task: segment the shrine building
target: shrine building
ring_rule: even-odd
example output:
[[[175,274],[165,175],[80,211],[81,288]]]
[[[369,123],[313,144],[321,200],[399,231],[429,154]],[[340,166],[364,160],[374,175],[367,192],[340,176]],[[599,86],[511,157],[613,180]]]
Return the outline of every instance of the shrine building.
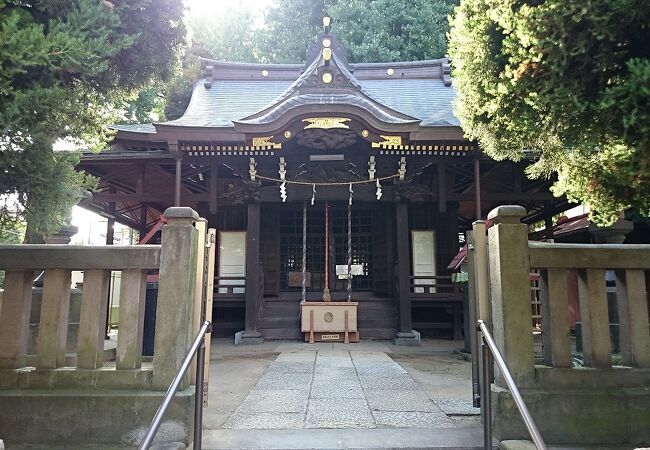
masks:
[[[151,124],[113,126],[116,133],[109,149],[98,154],[84,153],[79,168],[99,178],[99,190],[82,206],[146,234],[159,224],[161,215],[170,206],[191,206],[218,232],[213,318],[216,335],[231,335],[244,329],[243,339],[300,339],[300,301],[321,301],[327,290],[332,301],[358,301],[358,329],[361,339],[394,339],[409,342],[418,333],[461,338],[462,328],[462,298],[457,284],[452,283],[447,266],[464,242],[464,232],[499,204],[519,204],[527,209],[526,224],[545,220],[569,207],[566,199],[552,196],[548,180],[528,180],[523,172],[530,162],[496,162],[483,154],[477,144],[465,138],[452,108],[456,93],[447,58],[424,61],[350,64],[346,50],[327,26],[307,48],[305,64],[264,64],[228,63],[203,59],[203,75],[195,84],[189,105],[182,118]]]

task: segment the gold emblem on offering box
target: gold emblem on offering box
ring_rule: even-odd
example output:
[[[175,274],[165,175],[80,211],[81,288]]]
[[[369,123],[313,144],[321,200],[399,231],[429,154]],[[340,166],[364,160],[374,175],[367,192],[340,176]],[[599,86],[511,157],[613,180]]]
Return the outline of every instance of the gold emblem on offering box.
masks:
[[[318,118],[309,118],[303,119],[303,122],[307,122],[310,123],[303,128],[306,129],[317,128],[320,129],[327,129],[340,128],[349,129],[350,127],[345,122],[351,121],[351,118],[329,117],[322,117]]]

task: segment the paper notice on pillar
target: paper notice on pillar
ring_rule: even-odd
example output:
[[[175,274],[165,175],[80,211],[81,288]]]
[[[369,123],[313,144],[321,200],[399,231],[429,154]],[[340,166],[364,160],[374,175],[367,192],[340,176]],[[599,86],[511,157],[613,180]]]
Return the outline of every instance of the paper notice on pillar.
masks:
[[[347,279],[348,271],[348,265],[336,265],[336,274],[338,279]],[[364,269],[364,265],[360,264],[351,264],[351,270],[352,276],[365,276]]]

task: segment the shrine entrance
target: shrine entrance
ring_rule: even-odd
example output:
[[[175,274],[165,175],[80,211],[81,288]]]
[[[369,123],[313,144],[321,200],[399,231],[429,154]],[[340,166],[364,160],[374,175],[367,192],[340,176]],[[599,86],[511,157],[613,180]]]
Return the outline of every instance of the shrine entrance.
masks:
[[[332,291],[345,291],[347,286],[348,231],[347,226],[347,205],[342,202],[318,202],[313,206],[307,206],[307,230],[306,237],[308,282],[307,289],[312,292],[322,291],[327,286]],[[280,287],[282,291],[300,291],[302,284],[302,272],[303,209],[301,204],[283,206],[280,212]],[[370,206],[356,204],[351,213],[352,267],[352,291],[369,291],[373,289],[373,215]]]

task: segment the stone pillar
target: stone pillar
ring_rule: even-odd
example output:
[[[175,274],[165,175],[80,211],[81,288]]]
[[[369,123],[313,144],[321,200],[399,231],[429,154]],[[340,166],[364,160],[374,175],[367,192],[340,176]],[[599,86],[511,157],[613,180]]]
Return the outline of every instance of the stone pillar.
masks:
[[[251,200],[248,204],[247,230],[246,237],[246,296],[245,329],[235,334],[235,344],[258,344],[264,341],[258,330],[258,314],[260,289],[259,282],[260,258],[260,203]]]
[[[399,288],[397,293],[398,299],[399,325],[399,329],[394,341],[396,345],[419,345],[420,341],[420,334],[412,330],[411,304],[410,297],[410,237],[408,219],[408,203],[398,202],[395,206],[397,257],[398,282]]]
[[[534,363],[531,312],[531,294],[529,276],[530,274],[527,225],[520,223],[526,212],[522,206],[508,205],[496,208],[489,213],[488,218],[495,224],[488,231],[490,279],[492,310],[492,329],[496,343],[508,366],[516,383],[520,386],[530,385],[534,380]],[[498,385],[506,386],[500,374],[495,380]]]
[[[163,212],[168,221],[162,230],[162,243],[156,316],[155,347],[153,362],[153,389],[166,390],[180,367],[182,361],[191,344],[192,319],[195,290],[196,265],[198,232],[192,223],[200,218],[195,211],[187,207],[172,207]],[[188,386],[189,375],[186,377],[180,389]]]

